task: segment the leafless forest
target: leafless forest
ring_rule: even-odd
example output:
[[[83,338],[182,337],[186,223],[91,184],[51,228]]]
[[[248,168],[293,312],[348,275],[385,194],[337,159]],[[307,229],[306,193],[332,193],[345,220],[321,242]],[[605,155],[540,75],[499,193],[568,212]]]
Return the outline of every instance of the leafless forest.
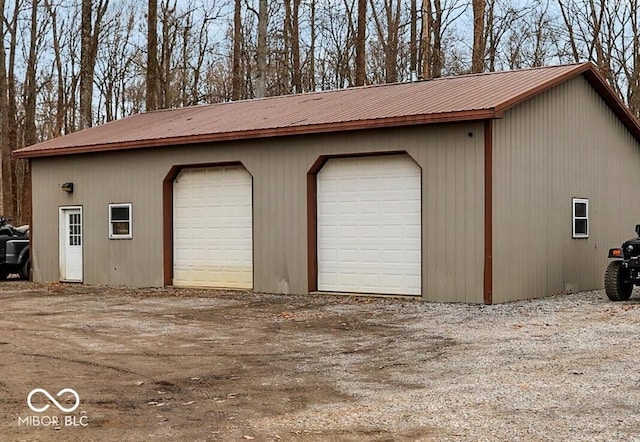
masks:
[[[0,212],[17,223],[28,222],[30,214],[28,163],[10,158],[15,149],[142,111],[389,82],[399,82],[468,73],[588,61],[594,62],[615,90],[637,115],[640,111],[640,13],[637,0],[202,0],[0,0],[3,13],[0,29],[4,44],[0,46],[0,134],[2,186]]]

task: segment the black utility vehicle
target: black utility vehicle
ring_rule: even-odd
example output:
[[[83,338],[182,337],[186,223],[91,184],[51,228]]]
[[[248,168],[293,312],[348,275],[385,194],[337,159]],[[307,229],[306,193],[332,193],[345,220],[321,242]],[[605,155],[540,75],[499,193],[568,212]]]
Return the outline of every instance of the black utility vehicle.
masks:
[[[624,301],[630,298],[634,285],[640,285],[640,223],[634,227],[637,237],[624,242],[620,248],[611,248],[607,257],[615,259],[615,261],[610,262],[605,273],[605,291],[610,300],[615,301]]]
[[[15,227],[9,224],[6,218],[0,216],[0,280],[5,280],[9,274],[18,274],[23,279],[30,279],[31,266],[29,232],[29,226]]]

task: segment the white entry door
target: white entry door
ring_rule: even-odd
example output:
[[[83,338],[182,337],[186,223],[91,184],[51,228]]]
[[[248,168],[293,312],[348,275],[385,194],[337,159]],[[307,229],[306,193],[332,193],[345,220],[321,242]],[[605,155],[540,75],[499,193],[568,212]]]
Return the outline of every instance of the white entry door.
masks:
[[[82,207],[65,207],[60,209],[59,231],[60,267],[60,281],[83,282],[82,221]]]

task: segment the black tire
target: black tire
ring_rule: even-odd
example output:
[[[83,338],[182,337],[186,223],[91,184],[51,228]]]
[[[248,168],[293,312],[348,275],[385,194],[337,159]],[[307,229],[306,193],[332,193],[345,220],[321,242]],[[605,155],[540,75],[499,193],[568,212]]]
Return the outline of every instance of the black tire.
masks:
[[[22,280],[30,280],[31,274],[31,264],[30,257],[28,257],[21,267],[19,271],[19,275]]]
[[[633,288],[633,284],[628,282],[624,282],[625,271],[622,267],[622,261],[611,261],[608,266],[605,273],[605,290],[608,297],[611,301],[625,301],[630,298]]]

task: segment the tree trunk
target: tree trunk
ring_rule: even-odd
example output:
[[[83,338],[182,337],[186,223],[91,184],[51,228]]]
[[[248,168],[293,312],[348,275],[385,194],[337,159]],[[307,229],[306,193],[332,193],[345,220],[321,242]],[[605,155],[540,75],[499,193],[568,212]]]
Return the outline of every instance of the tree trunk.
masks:
[[[8,117],[8,102],[7,98],[8,92],[5,45],[3,43],[0,47],[0,140],[1,183],[1,196],[0,194],[1,210],[0,215],[11,218],[12,214],[11,201],[12,203],[11,168],[11,151],[8,139],[9,124]],[[5,36],[5,31],[4,27],[5,21],[4,13],[5,9],[5,0],[0,0],[0,10],[3,14],[0,18],[0,35]]]
[[[261,98],[265,96],[266,92],[266,80],[267,48],[268,9],[267,0],[259,0],[258,21],[257,52],[257,58],[256,62],[257,66],[256,78],[255,82],[256,86],[256,97]]]
[[[422,0],[422,31],[421,45],[422,49],[421,53],[422,59],[422,79],[428,79],[432,78],[432,25],[431,27],[432,19],[431,0]]]
[[[559,0],[558,3],[563,19],[565,25],[567,30],[569,41],[571,48],[573,60],[577,64],[580,60],[580,55],[577,44],[572,22],[570,15],[570,11],[568,11],[567,7],[564,2]]]
[[[366,26],[367,4],[367,0],[358,0],[357,27],[357,33],[355,41],[356,59],[355,86],[363,86],[366,81],[366,59],[365,55],[366,35]]]
[[[25,117],[24,118],[24,145],[29,146],[36,143],[36,95],[37,91],[36,84],[36,56],[37,28],[37,16],[38,0],[32,0],[31,11],[30,36],[29,52],[27,62],[27,67],[25,75],[24,104]]]
[[[51,19],[52,35],[52,39],[57,80],[56,97],[56,111],[55,124],[53,130],[53,137],[57,137],[61,135],[65,117],[65,93],[63,75],[63,68],[61,56],[60,37],[57,22],[57,10],[52,7],[50,0],[45,0],[45,5]]]
[[[9,51],[9,57],[7,75],[7,121],[8,127],[6,140],[8,153],[7,166],[9,168],[6,180],[9,188],[9,200],[5,202],[5,206],[9,208],[8,213],[4,214],[16,222],[18,203],[17,205],[16,174],[15,161],[11,155],[11,151],[15,149],[18,145],[18,133],[17,110],[15,69],[17,52],[17,33],[19,13],[21,1],[16,0],[12,20],[9,25],[10,40]]]
[[[162,33],[161,61],[158,69],[162,71],[159,79],[158,102],[158,108],[166,109],[173,106],[173,82],[172,55],[175,48],[177,27],[175,24],[175,17],[177,1],[174,1],[172,5],[170,0],[166,0],[162,5],[162,17],[161,21]]]
[[[158,108],[158,96],[159,70],[157,53],[158,49],[157,22],[158,22],[157,11],[157,0],[148,0],[147,32],[147,56],[146,85],[146,111],[154,110]]]
[[[92,0],[82,0],[81,11],[81,54],[80,77],[80,128],[92,127],[92,105],[93,81],[91,55],[92,19]]]
[[[291,21],[291,45],[292,67],[292,85],[295,93],[302,93],[302,75],[300,63],[300,51],[299,28],[299,12],[300,0],[293,0],[293,7]]]
[[[315,65],[316,31],[316,18],[315,20],[316,12],[316,0],[310,0],[310,31],[309,66],[309,91],[316,91],[315,74]]]
[[[410,80],[413,81],[417,76],[417,9],[417,0],[411,0],[410,3],[410,64],[409,68],[410,72]]]
[[[398,35],[400,23],[400,0],[397,0],[395,6],[392,0],[384,0],[384,11],[385,25],[384,27],[378,12],[375,7],[374,0],[371,1],[372,12],[379,41],[384,51],[385,79],[385,83],[393,83],[397,82],[397,65],[398,43]]]
[[[24,123],[23,146],[29,146],[37,143],[36,123],[36,96],[37,92],[36,79],[36,67],[38,32],[38,0],[32,0],[31,8],[30,37],[29,51],[27,61],[27,66],[25,74],[23,103],[24,109]],[[18,160],[15,165],[16,175],[15,189],[16,197],[16,212],[15,221],[21,224],[27,223],[30,218],[31,194],[30,168],[27,160]],[[19,146],[13,146],[14,149]]]
[[[232,100],[236,101],[240,99],[242,95],[241,91],[242,83],[241,60],[241,43],[242,33],[241,26],[242,28],[241,13],[241,0],[235,0],[234,15],[234,26],[232,72]]]
[[[432,77],[435,78],[441,77],[444,63],[444,56],[442,46],[443,9],[440,0],[434,0],[435,17],[432,22],[432,26],[433,44],[431,53],[432,57]]]
[[[401,2],[400,0],[396,0],[395,11],[393,7],[393,0],[389,0],[386,6],[387,22],[387,50],[385,55],[386,75],[386,83],[394,83],[398,82],[398,72],[397,68],[398,60],[398,52],[399,34],[400,22]]]
[[[283,27],[283,46],[284,46],[282,58],[282,63],[280,71],[278,74],[280,81],[280,89],[279,94],[282,95],[289,94],[291,90],[289,79],[289,74],[291,70],[290,57],[291,59],[291,40],[290,36],[291,24],[291,7],[290,0],[284,0],[285,12]]]
[[[95,9],[96,12],[95,21],[93,19],[93,0],[82,0],[81,11],[81,54],[80,77],[80,129],[84,128],[91,127],[93,123],[92,101],[93,95],[93,88],[95,65],[102,19],[107,9],[109,0],[99,0]]]
[[[486,0],[472,0],[473,14],[473,37],[472,60],[471,72],[475,73],[484,72],[484,59],[486,44],[484,28],[485,20],[485,12]]]

